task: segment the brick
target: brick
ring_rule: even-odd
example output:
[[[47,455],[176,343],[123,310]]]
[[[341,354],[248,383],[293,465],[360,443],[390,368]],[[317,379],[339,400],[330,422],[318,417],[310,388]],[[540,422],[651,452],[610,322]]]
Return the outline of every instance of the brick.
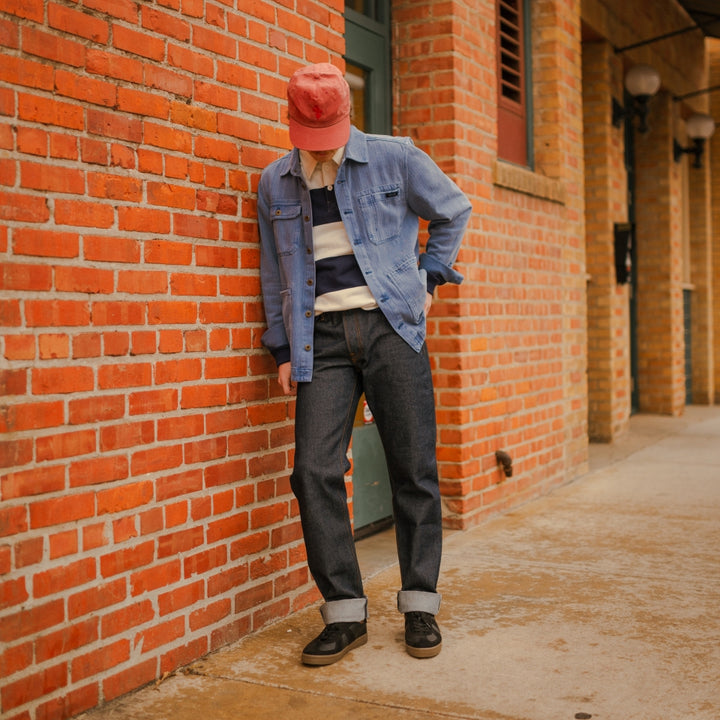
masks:
[[[152,381],[152,366],[147,363],[122,363],[124,364],[103,365],[98,370],[98,385],[99,389],[110,389],[146,386],[150,385]]]
[[[6,468],[20,466],[27,464],[33,460],[33,442],[31,438],[26,438],[22,439],[5,441],[0,440],[0,468]]]
[[[183,447],[185,460],[186,465],[202,462],[206,462],[227,456],[227,439],[224,437],[210,438],[197,441],[185,443]]]
[[[74,529],[53,534],[49,538],[49,556],[51,560],[77,554],[79,549],[78,540],[78,531]]]
[[[149,565],[153,561],[155,554],[153,541],[149,541],[130,548],[117,549],[110,553],[100,556],[100,566],[102,578],[105,578]]]
[[[213,357],[208,357],[205,362],[205,379],[231,378],[244,376],[247,372],[246,358],[237,356],[217,358]]]
[[[158,420],[158,438],[160,441],[198,436],[204,433],[204,417],[201,415],[192,415],[178,418],[166,418]]]
[[[218,53],[227,57],[234,59],[238,57],[237,52],[237,41],[228,35],[197,25],[193,34],[193,42],[196,47],[205,50],[210,51],[214,54]]]
[[[170,103],[168,99],[158,94],[129,88],[122,87],[118,89],[118,108],[123,112],[166,120],[168,116],[169,112]],[[139,157],[146,151],[139,151]],[[146,137],[146,143],[150,145],[155,143],[148,142]],[[158,168],[158,175],[162,168]],[[155,156],[159,161],[159,156]]]
[[[193,96],[193,81],[192,77],[157,65],[150,65],[146,67],[145,78],[145,82],[148,87],[172,94],[176,96],[190,98]]]
[[[20,152],[45,157],[48,153],[48,133],[43,130],[35,128],[21,127],[17,129],[17,150]]]
[[[148,263],[152,263],[174,265],[190,265],[193,257],[193,251],[192,244],[161,240],[147,241],[144,246],[144,260]]]
[[[152,37],[146,33],[142,33],[114,23],[113,28],[113,44],[117,49],[122,50],[156,61],[162,61],[165,53],[165,44],[161,39]]]
[[[135,638],[135,646],[141,648],[143,653],[150,652],[160,647],[173,643],[183,637],[185,629],[185,622],[184,618],[178,617],[160,623],[137,634]]]
[[[181,408],[186,409],[202,407],[211,407],[226,404],[227,396],[227,389],[225,385],[211,385],[205,384],[200,386],[189,386],[183,387],[181,397]]]
[[[17,578],[10,580],[0,581],[0,610],[6,610],[27,601],[30,596],[26,587],[25,578]]]
[[[156,497],[158,501],[170,499],[200,491],[203,487],[202,476],[202,470],[191,470],[168,476],[159,478],[156,482]]]
[[[70,339],[67,334],[53,333],[43,333],[38,336],[38,352],[40,359],[60,359],[70,357]]]
[[[84,128],[84,112],[81,106],[66,102],[48,98],[18,93],[18,117],[22,120],[39,123],[48,126],[54,126],[79,131]]]
[[[28,327],[53,327],[76,326],[88,326],[90,319],[89,307],[87,301],[57,300],[27,300],[25,304],[25,311]]]
[[[74,657],[70,664],[72,682],[76,683],[94,675],[99,675],[129,660],[130,656],[130,641],[123,638],[112,643],[106,643],[100,648],[91,651],[85,654]]]
[[[8,407],[6,411],[0,415],[0,431],[7,433],[61,426],[64,421],[64,410],[62,402],[38,402],[36,403],[16,403]]]
[[[62,6],[52,2],[48,6],[48,26],[85,38],[99,44],[106,44],[109,38],[109,26],[107,22],[97,17]]]
[[[170,224],[171,222],[169,213],[165,211],[153,210],[137,207],[120,207],[118,210],[118,226],[120,230],[135,232],[148,232],[160,234],[168,234],[170,230]]]
[[[69,475],[70,487],[81,487],[95,484],[112,482],[127,479],[129,475],[129,466],[128,459],[124,456],[115,456],[111,457],[102,457],[72,462],[69,469]]]
[[[126,422],[122,424],[105,427],[100,428],[100,451],[105,452],[148,444],[153,442],[155,438],[155,430],[153,421],[144,421],[140,422]]]
[[[85,49],[84,45],[69,39],[45,32],[35,27],[25,26],[22,31],[22,46],[24,52],[73,67],[78,68],[83,66],[85,61]]]
[[[108,489],[97,491],[97,512],[98,516],[103,514],[118,513],[145,505],[152,501],[154,492],[152,482],[141,482],[133,484],[117,485]]]
[[[204,582],[201,580],[191,583],[185,583],[177,588],[165,593],[161,593],[158,597],[158,605],[161,617],[193,605],[203,599],[204,595]]]
[[[79,256],[79,238],[77,234],[73,233],[48,231],[31,228],[18,228],[14,233],[13,249],[15,254],[45,257],[74,258]]]
[[[232,607],[230,599],[222,599],[208,604],[202,608],[191,612],[189,616],[189,623],[190,629],[194,631],[210,625],[216,624],[231,613]]]
[[[130,576],[130,586],[131,594],[134,598],[147,592],[151,592],[177,584],[181,579],[182,575],[181,570],[181,561],[177,558],[161,564],[155,564],[149,568],[137,571]]]
[[[187,71],[196,76],[201,75],[207,77],[213,77],[214,73],[214,64],[212,59],[206,55],[197,52],[190,48],[169,43],[167,50],[167,60],[170,65]]]
[[[177,208],[182,208],[192,210],[195,208],[195,192],[193,188],[165,183],[147,182],[147,199],[149,204]]]
[[[68,366],[56,368],[32,368],[32,391],[34,395],[92,391],[95,385],[93,368]]]
[[[73,194],[83,194],[85,187],[85,179],[82,171],[65,168],[54,168],[45,164],[26,162],[20,162],[20,183],[22,188]]]
[[[172,295],[201,296],[216,296],[218,280],[216,276],[203,274],[191,273],[173,273],[170,277],[170,287]]]
[[[220,464],[211,466],[205,469],[205,485],[209,488],[225,484],[236,483],[247,477],[247,462],[243,459],[230,461]]]
[[[37,223],[42,223],[48,220],[50,214],[46,197],[41,197],[0,191],[0,220]]]
[[[68,417],[70,424],[94,424],[105,421],[122,418],[125,410],[125,395],[104,395],[70,400],[68,404]]]
[[[178,447],[167,447],[159,446],[148,450],[141,450],[134,453],[131,458],[131,473],[133,477],[137,476],[175,468],[179,467],[182,463],[182,448]]]
[[[0,484],[3,500],[7,500],[61,491],[65,488],[65,466],[53,466],[51,467],[38,467],[27,470],[10,473],[0,478]]]
[[[133,416],[152,413],[168,413],[177,409],[179,404],[179,395],[178,390],[174,389],[143,391],[131,393],[129,397],[129,414]],[[158,426],[158,440],[164,439]]]
[[[107,678],[102,681],[103,696],[106,702],[152,681],[156,675],[156,660],[153,658],[143,662],[136,663],[130,668],[119,672]]]
[[[105,81],[78,75],[74,73],[57,70],[55,76],[55,92],[60,96],[67,97],[87,103],[107,107],[114,107],[117,103],[117,90],[114,84]]]
[[[141,201],[142,197],[142,183],[139,179],[126,177],[108,173],[100,173],[88,172],[87,179],[88,192],[90,196],[94,197],[111,199],[137,203]],[[84,241],[87,245],[87,236]]]
[[[35,574],[33,578],[33,594],[35,598],[41,598],[61,592],[90,582],[96,578],[96,564],[94,558],[86,558],[64,566],[56,566],[51,569]]]
[[[75,201],[58,199],[55,203],[55,219],[58,224],[79,227],[88,227],[96,229],[109,228],[114,224],[114,210],[112,206],[96,202]]]
[[[148,322],[151,324],[194,324],[197,320],[198,313],[196,303],[187,301],[154,301],[148,303]]]
[[[71,496],[31,502],[29,507],[31,528],[35,530],[41,528],[50,527],[88,518],[93,516],[95,503],[93,494],[76,494]]]
[[[87,112],[87,132],[92,134],[133,143],[140,143],[142,139],[142,121],[117,113],[89,108]]]
[[[97,357],[101,355],[101,336],[99,333],[87,332],[72,337],[72,348],[73,358],[80,358]]]
[[[242,302],[200,302],[199,314],[202,322],[208,324],[231,324],[243,322],[244,316],[244,310]]]
[[[31,360],[35,358],[35,337],[31,335],[8,335],[4,337],[5,347],[4,357],[9,360]]]
[[[33,606],[5,616],[0,624],[0,642],[11,644],[22,638],[31,636],[53,627],[63,624],[64,620],[64,602],[61,598],[60,599],[34,605]]]
[[[116,79],[131,83],[142,84],[143,68],[141,61],[119,54],[91,47],[87,49],[86,60],[86,69],[88,73]]]
[[[43,554],[44,537],[35,537],[17,542],[14,547],[15,568],[20,569],[42,562]]]
[[[191,215],[173,214],[173,230],[180,236],[213,240],[219,239],[219,230],[220,226],[218,220],[214,218],[195,215]],[[228,255],[227,251],[236,252],[234,248],[216,248],[215,251],[220,255]]]
[[[23,369],[13,370],[4,370],[0,369],[0,396],[17,395],[24,395],[27,390],[27,371]]]
[[[56,289],[61,292],[73,292],[99,294],[104,293],[112,293],[114,289],[114,273],[110,270],[99,270],[95,268],[82,268],[66,266],[60,266],[55,269],[55,281]]]
[[[145,305],[139,302],[117,301],[99,301],[92,304],[92,312],[93,324],[97,326],[140,325],[145,325]]]
[[[82,618],[114,605],[124,604],[127,598],[126,585],[126,579],[122,577],[106,583],[95,583],[90,587],[70,595],[68,599],[68,620]]]
[[[13,647],[6,647],[0,650],[0,677],[7,678],[26,669],[32,665],[33,661],[33,645],[30,641]]]

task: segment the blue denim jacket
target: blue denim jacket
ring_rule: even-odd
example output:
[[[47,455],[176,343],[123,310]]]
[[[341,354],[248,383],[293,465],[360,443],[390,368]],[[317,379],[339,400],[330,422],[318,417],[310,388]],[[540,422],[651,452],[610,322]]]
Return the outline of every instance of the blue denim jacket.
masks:
[[[394,330],[418,352],[423,345],[426,331],[424,305],[427,291],[444,282],[460,283],[463,277],[452,268],[471,212],[470,201],[427,155],[408,139],[365,134],[353,127],[335,183],[337,201],[356,259],[379,306]],[[312,379],[315,285],[315,272],[310,195],[302,176],[299,154],[296,149],[269,165],[261,176],[258,192],[258,215],[261,251],[261,283],[267,326],[262,341],[279,364],[292,361],[292,380],[303,383]],[[418,240],[419,218],[429,221],[429,237],[424,253],[420,254]]]

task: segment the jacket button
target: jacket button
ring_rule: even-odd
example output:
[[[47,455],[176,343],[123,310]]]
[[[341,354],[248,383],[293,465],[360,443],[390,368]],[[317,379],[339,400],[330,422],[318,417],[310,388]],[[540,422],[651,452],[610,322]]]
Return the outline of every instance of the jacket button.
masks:
[[[311,221],[310,220],[310,216],[306,215],[304,217],[304,221],[307,222]]]
[[[309,318],[310,317],[312,316],[313,312],[309,310],[305,312],[305,316]]]
[[[308,278],[307,283],[308,286],[312,286],[313,284],[313,280]]]
[[[310,351],[311,349],[311,345],[308,344],[307,346],[306,344],[304,349],[307,351]]]

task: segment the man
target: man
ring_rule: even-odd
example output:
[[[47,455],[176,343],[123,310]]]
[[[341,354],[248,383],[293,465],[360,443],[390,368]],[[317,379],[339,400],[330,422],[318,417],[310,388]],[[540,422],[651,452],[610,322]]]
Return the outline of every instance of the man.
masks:
[[[368,135],[351,126],[350,90],[340,70],[325,62],[297,70],[287,88],[290,139],[295,149],[265,169],[258,190],[262,290],[268,327],[262,339],[278,364],[278,382],[286,394],[296,392],[295,461],[290,483],[299,505],[309,568],[325,601],[320,611],[326,627],[303,651],[302,660],[307,665],[328,665],[367,641],[367,607],[347,506],[344,476],[349,469],[347,454],[357,405],[363,391],[377,424],[389,467],[402,587],[398,594],[398,609],[405,614],[405,648],[414,657],[433,657],[441,651],[441,635],[435,619],[441,601],[436,589],[441,557],[441,509],[436,462],[436,434],[433,386],[425,338],[427,316],[437,284],[462,281],[462,276],[452,268],[471,209],[469,201],[437,165],[408,139]],[[429,221],[426,251],[419,254],[418,218]]]

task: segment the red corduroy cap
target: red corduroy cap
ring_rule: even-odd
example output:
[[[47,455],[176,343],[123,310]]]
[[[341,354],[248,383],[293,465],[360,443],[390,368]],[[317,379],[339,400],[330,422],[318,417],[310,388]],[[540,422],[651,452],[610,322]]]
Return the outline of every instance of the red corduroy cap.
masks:
[[[322,151],[334,149],[344,146],[347,142],[350,134],[350,118],[351,104],[349,87],[340,70],[330,63],[320,63],[301,68],[294,73],[290,79],[287,90],[290,139],[294,146],[300,149],[312,151]]]

